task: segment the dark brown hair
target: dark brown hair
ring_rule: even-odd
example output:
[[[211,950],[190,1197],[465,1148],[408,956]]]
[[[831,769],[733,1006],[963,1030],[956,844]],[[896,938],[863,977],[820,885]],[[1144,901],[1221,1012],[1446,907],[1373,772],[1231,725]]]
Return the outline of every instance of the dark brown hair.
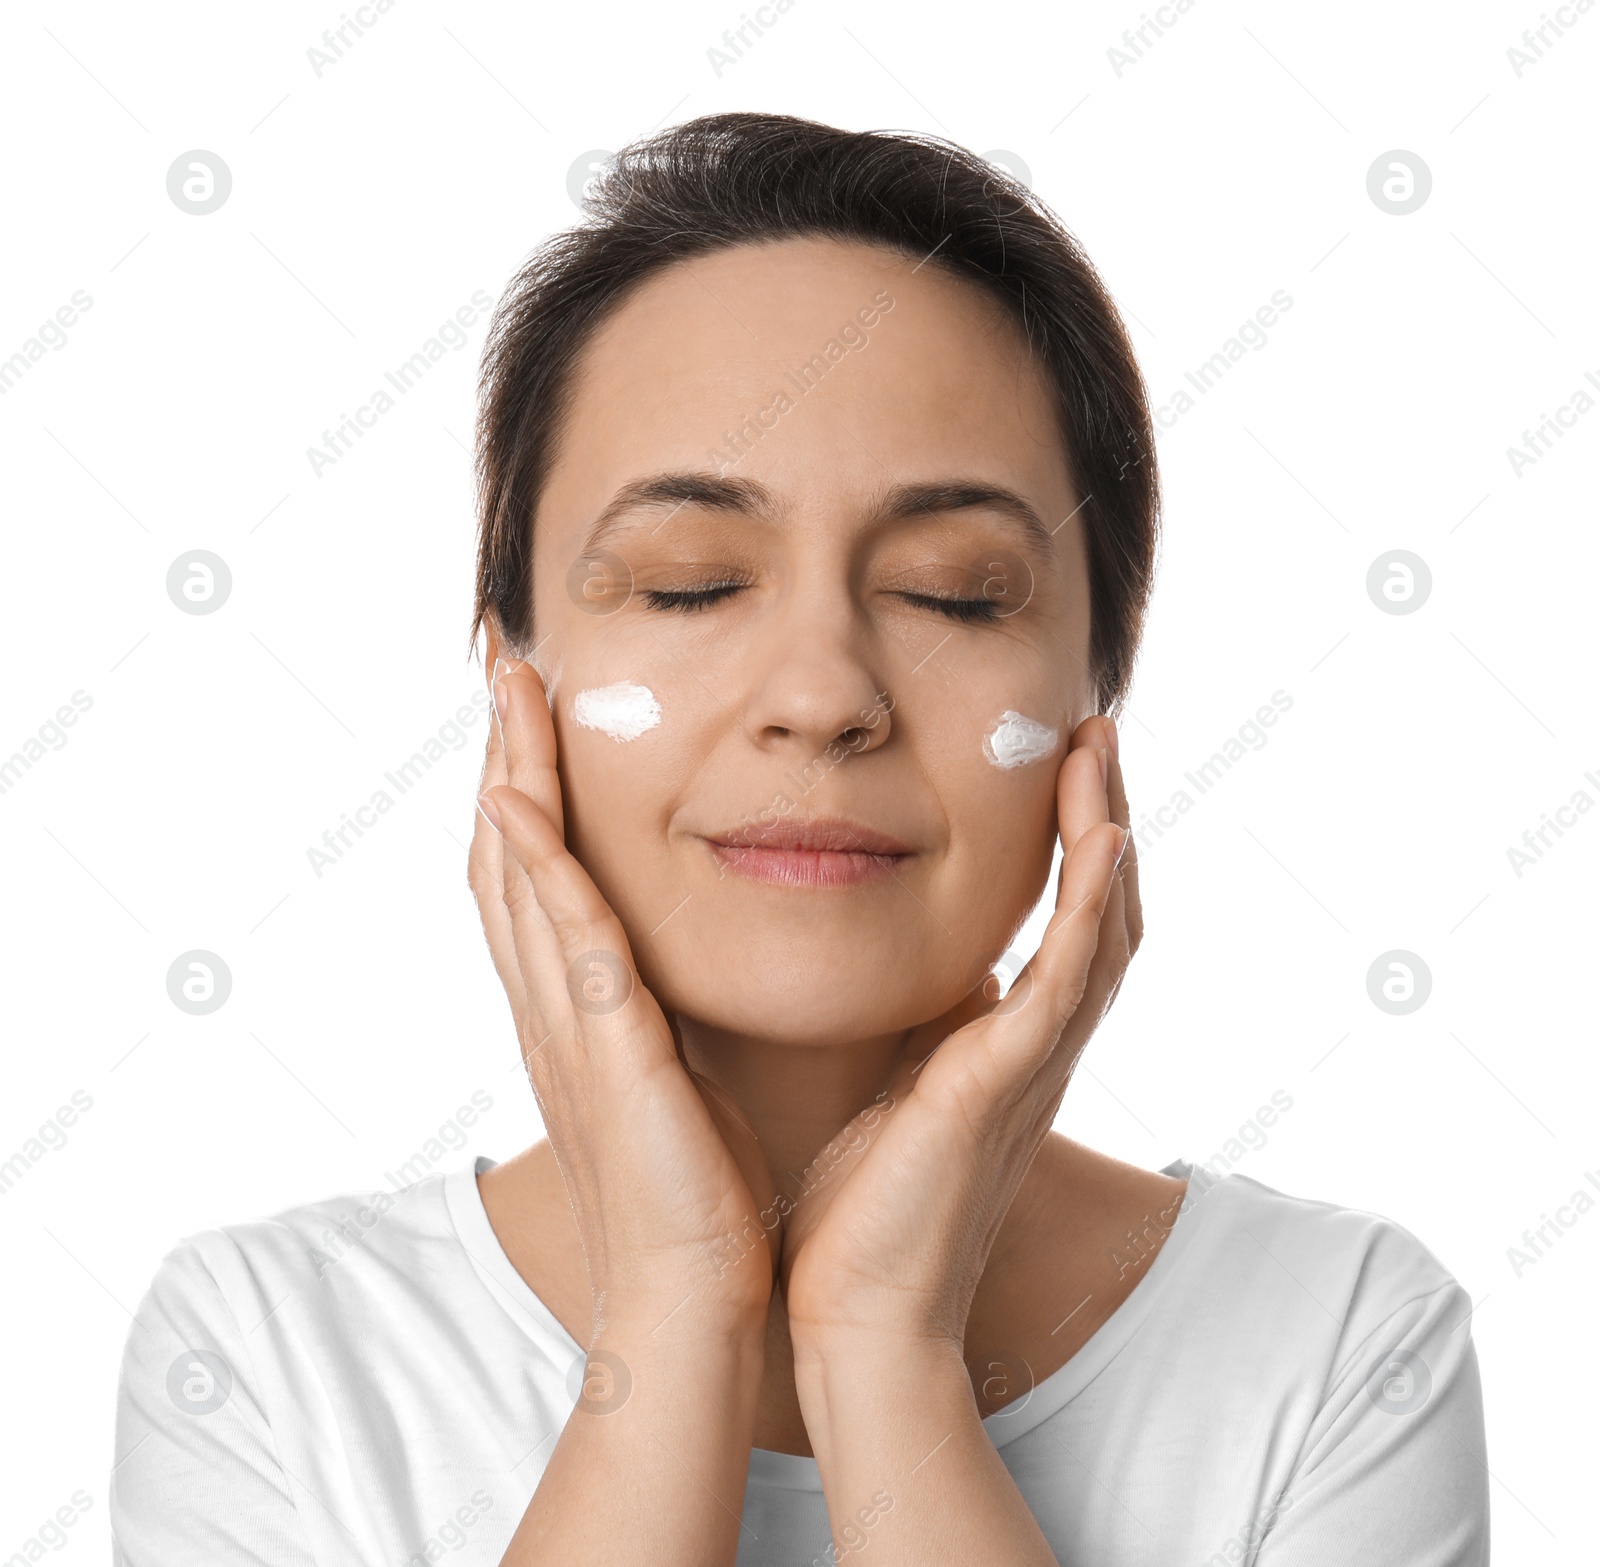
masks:
[[[1005,171],[943,139],[918,134],[848,131],[785,115],[741,112],[705,115],[626,147],[588,189],[583,222],[544,240],[513,277],[492,318],[481,363],[476,444],[479,532],[473,643],[491,610],[513,649],[532,647],[533,518],[558,445],[577,361],[598,324],[643,280],[678,261],[740,244],[816,235],[879,244],[975,282],[1006,303],[1057,396],[1069,465],[1080,496],[1090,575],[1092,673],[1101,710],[1118,709],[1126,695],[1153,580],[1161,498],[1146,389],[1119,313],[1082,248],[1051,211]]]

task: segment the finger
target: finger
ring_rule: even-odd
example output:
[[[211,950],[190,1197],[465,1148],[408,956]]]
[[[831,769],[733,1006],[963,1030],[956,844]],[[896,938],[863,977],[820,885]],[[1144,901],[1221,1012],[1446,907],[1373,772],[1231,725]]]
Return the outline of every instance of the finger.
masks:
[[[1082,1052],[1114,1000],[1132,955],[1126,921],[1126,891],[1119,874],[1112,875],[1086,980],[1046,1067],[1038,1074],[1039,1089],[1057,1104]]]
[[[1020,1115],[1030,1122],[1042,1113],[1041,1098],[1052,1096],[1058,1101],[1081,1041],[1057,1052],[1081,1004],[1096,1005],[1089,993],[1093,963],[1115,884],[1115,860],[1126,829],[1103,822],[1082,835],[1063,867],[1060,898],[1040,947],[992,1013],[952,1036],[926,1061],[917,1090],[937,1105],[956,1109],[969,1126],[1012,1126]]]
[[[499,775],[494,782],[512,783],[513,760],[508,747],[507,720],[511,713],[514,695],[507,678],[517,672],[522,661],[497,655],[490,681],[493,714],[494,752],[490,759]],[[502,840],[500,859],[502,874],[502,901],[508,912],[520,908],[539,921],[543,919],[525,872],[513,854],[506,851]],[[486,785],[479,793],[480,815],[483,802]],[[512,726],[514,734],[522,734],[513,717]],[[526,770],[518,766],[518,772],[526,781]],[[499,822],[490,822],[498,834]],[[515,932],[515,919],[510,922]]]
[[[1127,831],[1105,902],[1088,971],[1076,1000],[1067,997],[1058,1004],[1072,1009],[1051,1057],[1051,1070],[1039,1072],[1038,1091],[1049,1100],[1048,1113],[1053,1116],[1079,1056],[1115,998],[1142,930],[1136,861],[1130,866],[1136,851],[1118,757],[1118,734],[1108,715],[1095,715],[1076,730],[1073,739],[1091,750],[1102,746],[1105,753],[1105,818]],[[1064,820],[1080,820],[1075,812],[1089,812],[1088,791],[1086,787],[1062,808]],[[1064,857],[1058,889],[1058,910],[1064,906],[1067,863]],[[1072,829],[1063,826],[1063,841]]]
[[[1089,828],[1077,841],[1063,866],[1058,906],[1045,930],[1041,944],[992,1020],[996,1051],[1013,1061],[1017,1075],[1030,1079],[1053,1053],[1064,1032],[1086,998],[1101,932],[1117,880],[1115,870],[1128,830],[1106,821]]]
[[[498,656],[491,680],[499,769],[506,783],[528,798],[539,813],[563,835],[563,820],[553,725],[541,676],[523,660]],[[515,854],[502,849],[502,897],[523,972],[530,977],[542,1000],[536,1008],[541,1020],[538,1039],[525,1042],[524,1053],[539,1051],[547,1037],[542,1021],[566,1015],[559,1006],[551,1011],[550,990],[553,976],[560,972],[559,948],[526,870]]]
[[[1092,715],[1079,724],[1070,737],[1068,752],[1058,776],[1058,820],[1064,856],[1069,855],[1079,838],[1092,827],[1110,819],[1108,788],[1110,758],[1101,715]]]
[[[1062,1037],[1062,1047],[1074,1061],[1113,1000],[1142,932],[1142,917],[1139,901],[1138,843],[1134,842],[1118,751],[1117,726],[1107,714],[1097,714],[1079,724],[1074,736],[1098,752],[1106,778],[1106,816],[1102,818],[1128,830],[1101,922],[1085,991]],[[1085,794],[1077,806],[1086,812],[1090,806]]]
[[[505,855],[502,837],[479,808],[474,813],[474,828],[468,856],[468,881],[474,897],[494,966],[510,1001],[513,1017],[520,1020],[526,1008],[526,996],[517,959],[510,912],[505,897]],[[506,769],[497,719],[490,722],[479,792],[506,782]]]
[[[1128,936],[1129,956],[1136,952],[1141,942],[1144,927],[1139,882],[1138,843],[1131,835],[1118,867],[1125,908],[1124,921]],[[1119,755],[1119,739],[1116,726],[1109,716],[1103,716],[1107,745],[1110,753],[1108,793],[1112,820],[1131,829],[1131,814],[1125,790]]]
[[[552,1043],[559,1058],[569,1053],[571,1040],[597,1065],[616,1065],[635,1072],[678,1063],[671,1032],[658,1005],[640,980],[623,925],[580,862],[569,852],[556,826],[526,794],[509,784],[486,790],[482,803],[493,811],[510,855],[526,874],[529,893],[509,899],[520,965],[534,1008],[558,1023]]]
[[[1106,855],[1081,853],[1085,844],[1110,839],[1109,860],[1117,854],[1116,835],[1104,832],[1110,814],[1107,790],[1109,763],[1099,716],[1090,716],[1075,728],[1057,778],[1057,816],[1064,853],[1057,886],[1056,910],[1039,951],[1015,978],[1003,1001],[985,998],[984,1010],[996,1020],[1008,1019],[994,1034],[952,1034],[948,1040],[934,1043],[934,1051],[947,1057],[929,1077],[941,1085],[972,1077],[977,1099],[999,1108],[1016,1102],[1051,1055],[1079,998],[1066,995],[1058,948],[1072,949],[1065,971],[1076,979],[1080,957],[1084,992],[1098,940],[1098,931],[1115,879],[1107,862],[1104,884],[1085,882]],[[971,1011],[971,997],[958,1005]],[[1092,911],[1083,901],[1092,896]]]
[[[497,659],[494,686],[497,721],[501,733],[508,783],[529,797],[560,834],[564,834],[564,814],[557,760],[557,744],[551,708],[544,681],[532,664],[515,660]]]
[[[1063,854],[1057,885],[1056,909],[1039,950],[1014,981],[1002,1001],[985,995],[982,1011],[996,1016],[996,1027],[968,1038],[951,1035],[949,1057],[931,1077],[941,1083],[971,1079],[979,1101],[998,1111],[1052,1086],[1035,1082],[1044,1064],[1056,1059],[1061,1086],[1112,996],[1127,960],[1126,899],[1115,868],[1130,834],[1112,819],[1110,784],[1115,738],[1102,715],[1090,715],[1075,728],[1057,778],[1057,815]],[[957,1006],[972,1016],[972,996]]]
[[[685,1065],[684,1070],[693,1083],[721,1139],[732,1155],[751,1193],[762,1210],[760,1219],[769,1251],[769,1257],[775,1278],[781,1257],[786,1204],[779,1204],[764,1148],[754,1126],[729,1093],[707,1075]]]
[[[548,1068],[553,1057],[541,1055],[559,1027],[570,1033],[569,1011],[554,982],[564,974],[555,937],[535,895],[526,871],[507,847],[498,823],[483,808],[486,795],[497,818],[494,789],[510,784],[503,709],[511,705],[501,679],[519,669],[521,661],[500,656],[490,674],[491,720],[474,834],[474,853],[479,856],[478,874],[485,884],[478,903],[496,967],[508,994],[517,1025],[522,1058],[543,1112],[550,1085]]]

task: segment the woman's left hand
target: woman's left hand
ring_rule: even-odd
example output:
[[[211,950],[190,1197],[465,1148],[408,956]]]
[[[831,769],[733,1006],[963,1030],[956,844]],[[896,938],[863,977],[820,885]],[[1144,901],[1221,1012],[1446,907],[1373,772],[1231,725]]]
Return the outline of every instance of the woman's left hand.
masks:
[[[1057,777],[1057,813],[1064,855],[1056,907],[1039,950],[998,1002],[992,974],[946,1014],[912,1031],[899,1071],[881,1100],[862,1112],[812,1161],[784,1225],[782,1273],[790,1332],[798,1356],[836,1352],[848,1345],[944,1341],[960,1352],[971,1302],[999,1227],[1058,1110],[1073,1067],[1111,1001],[1143,932],[1134,860],[1112,722],[1095,714],[1075,729]]]

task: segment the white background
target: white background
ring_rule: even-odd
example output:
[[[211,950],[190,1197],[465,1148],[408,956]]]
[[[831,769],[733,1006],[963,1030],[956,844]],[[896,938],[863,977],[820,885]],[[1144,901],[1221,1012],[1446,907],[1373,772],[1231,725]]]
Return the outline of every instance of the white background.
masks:
[[[93,704],[0,798],[5,980],[1,1161],[79,1090],[93,1106],[0,1197],[6,1325],[0,1560],[81,1487],[93,1500],[58,1556],[105,1560],[114,1381],[131,1309],[177,1236],[343,1190],[376,1187],[480,1089],[494,1099],[470,1149],[508,1157],[539,1130],[464,876],[483,723],[320,878],[305,852],[452,716],[484,679],[466,649],[474,542],[469,450],[482,322],[338,464],[315,477],[305,452],[480,289],[493,297],[539,239],[576,219],[567,177],[579,155],[718,108],[780,109],[855,128],[920,128],[1014,160],[1085,244],[1127,314],[1157,404],[1279,289],[1294,300],[1268,338],[1159,438],[1168,512],[1161,581],[1122,745],[1136,818],[1163,802],[1277,690],[1293,703],[1269,736],[1143,854],[1148,940],[1062,1111],[1064,1131],[1143,1165],[1214,1154],[1279,1089],[1294,1105],[1237,1168],[1283,1191],[1386,1213],[1421,1237],[1470,1290],[1486,1392],[1497,1561],[1591,1561],[1598,1214],[1584,1214],[1519,1275],[1507,1252],[1600,1170],[1592,992],[1598,812],[1584,816],[1519,876],[1506,852],[1600,770],[1592,679],[1597,409],[1518,475],[1506,452],[1599,370],[1593,156],[1600,10],[1585,12],[1519,76],[1508,58],[1537,5],[1278,7],[1199,0],[1119,74],[1108,57],[1138,5],[925,10],[801,0],[720,76],[706,54],[741,14],[729,4],[532,8],[399,1],[318,77],[306,54],[341,14],[327,6],[9,7],[0,29],[6,230],[0,359],[81,289],[94,305],[0,400],[5,529],[0,760],[81,691]],[[234,988],[220,1011],[189,1017],[167,999],[167,968],[191,948],[223,956]],[[215,615],[180,614],[165,592],[169,565],[199,548],[228,562],[233,594]],[[1419,954],[1433,976],[1426,1005],[1392,1017],[1368,999],[1367,968],[1391,948]],[[1414,614],[1383,614],[1365,591],[1369,565],[1399,548],[1428,562],[1433,592]],[[225,160],[234,188],[219,211],[196,217],[168,199],[167,169],[192,148]],[[1367,194],[1368,166],[1394,148],[1428,164],[1433,193],[1409,216],[1382,211]]]

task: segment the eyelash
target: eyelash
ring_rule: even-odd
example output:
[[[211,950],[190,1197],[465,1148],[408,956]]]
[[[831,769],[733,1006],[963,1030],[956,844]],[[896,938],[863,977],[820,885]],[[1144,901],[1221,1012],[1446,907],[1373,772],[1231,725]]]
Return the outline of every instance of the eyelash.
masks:
[[[643,596],[651,609],[692,613],[705,610],[714,603],[743,587],[744,583],[726,582],[690,590],[647,590]]]
[[[722,583],[691,590],[648,590],[642,595],[651,609],[671,612],[692,613],[703,611],[745,586],[741,583]],[[999,618],[999,608],[990,598],[968,599],[904,593],[900,597],[933,610],[947,618],[967,623],[987,623]]]
[[[987,623],[999,617],[999,607],[991,600],[986,598],[974,599],[948,598],[910,593],[901,595],[911,601],[934,609],[948,618],[969,623]]]

